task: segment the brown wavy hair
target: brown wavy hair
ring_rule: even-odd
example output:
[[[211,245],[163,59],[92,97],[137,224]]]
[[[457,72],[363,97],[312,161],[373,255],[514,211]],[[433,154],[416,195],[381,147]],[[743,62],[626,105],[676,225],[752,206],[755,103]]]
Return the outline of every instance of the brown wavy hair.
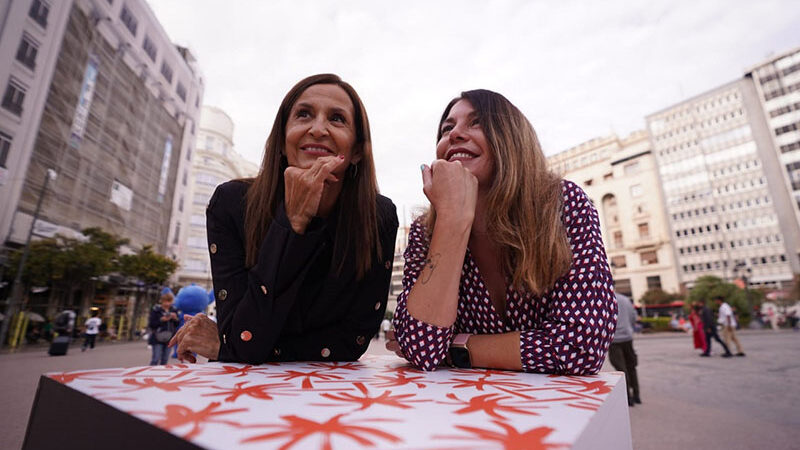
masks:
[[[352,102],[354,111],[355,139],[353,155],[362,155],[356,170],[348,167],[338,201],[339,212],[333,253],[337,274],[341,274],[345,260],[351,257],[355,260],[357,278],[362,278],[381,251],[378,236],[376,202],[378,191],[368,118],[362,102],[355,90],[338,76],[333,74],[321,74],[308,77],[298,82],[286,95],[280,105],[266,143],[260,171],[256,177],[244,180],[250,183],[246,199],[245,229],[246,267],[255,266],[260,246],[272,221],[277,205],[284,200],[284,172],[288,165],[284,152],[286,137],[285,131],[291,110],[295,103],[305,90],[314,85],[327,84],[339,86],[346,92]]]
[[[468,100],[475,110],[494,159],[494,174],[487,198],[487,230],[489,238],[499,245],[504,273],[510,276],[514,287],[539,295],[551,288],[557,280],[570,269],[572,254],[562,219],[563,201],[561,179],[547,169],[547,163],[534,129],[523,113],[501,94],[481,89],[463,92],[448,104],[441,117],[437,134],[437,143],[442,137],[441,127],[453,106],[460,100]],[[435,212],[431,206],[423,220],[430,234],[435,223]]]

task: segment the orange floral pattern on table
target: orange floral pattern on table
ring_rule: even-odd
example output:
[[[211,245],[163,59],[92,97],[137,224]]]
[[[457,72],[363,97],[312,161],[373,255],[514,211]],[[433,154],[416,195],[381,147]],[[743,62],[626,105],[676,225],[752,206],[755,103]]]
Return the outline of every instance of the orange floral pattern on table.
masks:
[[[493,370],[441,368],[434,372],[422,372],[393,357],[366,356],[357,362],[318,362],[253,365],[229,363],[188,364],[69,372],[48,374],[50,378],[204,448],[220,449],[235,448],[325,449],[378,448],[449,448],[558,449],[571,447],[611,395],[615,395],[625,408],[624,378],[618,373],[602,373],[592,376],[554,376]]]

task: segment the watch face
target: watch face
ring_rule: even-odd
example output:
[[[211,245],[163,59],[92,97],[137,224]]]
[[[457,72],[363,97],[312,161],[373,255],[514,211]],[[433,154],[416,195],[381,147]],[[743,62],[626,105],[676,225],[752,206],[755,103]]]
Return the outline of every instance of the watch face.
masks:
[[[464,347],[451,347],[450,352],[451,360],[454,366],[461,368],[472,368],[471,363],[469,351]]]

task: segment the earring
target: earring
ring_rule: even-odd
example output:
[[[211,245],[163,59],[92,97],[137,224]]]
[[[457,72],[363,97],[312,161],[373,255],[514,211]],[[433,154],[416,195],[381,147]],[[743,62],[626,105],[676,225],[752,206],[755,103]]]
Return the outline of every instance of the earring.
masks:
[[[354,163],[350,165],[350,169],[352,169],[350,172],[350,177],[354,179],[357,177],[358,171],[358,165]]]

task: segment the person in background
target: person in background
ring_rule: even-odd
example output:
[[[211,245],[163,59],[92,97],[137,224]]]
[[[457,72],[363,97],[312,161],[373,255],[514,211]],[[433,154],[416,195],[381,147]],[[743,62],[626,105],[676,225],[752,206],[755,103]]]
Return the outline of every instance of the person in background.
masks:
[[[601,236],[599,220],[594,205],[582,189],[550,171],[533,127],[521,111],[502,95],[486,90],[471,90],[452,100],[443,111],[437,131],[436,160],[421,167],[422,189],[431,204],[427,214],[415,220],[408,235],[403,281],[387,349],[397,352],[417,367],[430,372],[446,362],[459,367],[477,367],[543,373],[582,375],[596,373],[602,367],[614,330],[617,310],[611,274]]]
[[[730,349],[730,342],[733,341],[735,343],[737,350],[736,356],[744,357],[745,353],[743,352],[742,347],[736,335],[735,330],[738,325],[734,312],[730,305],[720,296],[714,297],[714,301],[718,304],[718,323],[723,326],[722,336],[726,346]]]
[[[82,351],[84,351],[88,348],[94,349],[95,345],[95,341],[99,332],[102,321],[98,316],[100,311],[96,309],[92,309],[90,318],[86,320],[85,324],[85,329],[84,333],[85,335],[84,342],[82,346]]]
[[[691,324],[693,336],[694,348],[697,349],[701,349],[704,354],[707,349],[706,337],[704,331],[703,321],[701,317],[703,305],[699,302],[695,302],[692,306],[691,312],[689,316],[689,320]]]
[[[712,339],[716,340],[723,347],[724,351],[722,357],[731,357],[732,355],[727,345],[720,338],[717,332],[717,325],[713,318],[713,314],[710,309],[705,304],[701,304],[701,316],[703,324],[703,329],[706,339],[706,350],[699,356],[706,357],[710,357]]]
[[[625,373],[627,386],[628,400],[629,407],[637,403],[641,403],[637,373],[636,368],[638,361],[637,355],[633,347],[633,339],[634,329],[637,318],[636,311],[630,298],[621,294],[616,294],[618,309],[618,313],[615,334],[609,349],[609,358],[610,362],[615,369]]]
[[[148,339],[148,343],[152,349],[152,353],[150,365],[163,365],[167,364],[169,357],[168,343],[174,334],[179,324],[177,311],[172,305],[174,298],[172,291],[168,289],[164,289],[159,300],[159,304],[155,305],[152,309],[149,316],[148,325],[150,332]]]

